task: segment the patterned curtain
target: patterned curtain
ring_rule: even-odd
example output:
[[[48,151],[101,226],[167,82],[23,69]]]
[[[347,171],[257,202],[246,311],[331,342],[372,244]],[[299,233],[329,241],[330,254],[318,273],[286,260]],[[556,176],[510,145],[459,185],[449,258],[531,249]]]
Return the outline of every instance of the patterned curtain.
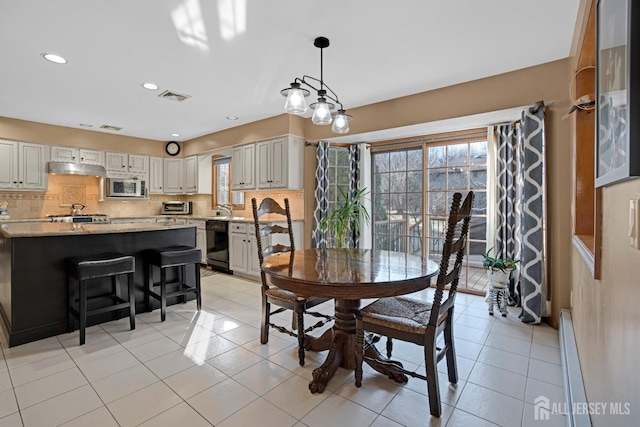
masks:
[[[360,148],[358,144],[349,145],[349,196],[353,198],[359,190],[360,174],[359,166],[360,162]],[[350,242],[348,242],[348,247],[353,248],[359,248],[359,233],[354,233]]]
[[[544,115],[544,105],[541,101],[523,112],[520,127],[513,124],[497,126],[496,130],[498,147],[497,172],[497,193],[498,207],[496,253],[503,257],[509,257],[521,260],[515,278],[509,287],[515,302],[522,305],[521,320],[526,323],[540,323],[543,316],[547,316],[546,307],[547,284],[546,280],[545,237],[546,207]],[[520,282],[519,290],[515,287],[514,282]]]
[[[315,177],[316,181],[315,192],[314,213],[312,233],[312,248],[327,248],[327,232],[320,229],[320,221],[328,216],[328,196],[329,180],[328,176],[329,156],[329,141],[319,141],[316,152],[316,158],[317,164]]]

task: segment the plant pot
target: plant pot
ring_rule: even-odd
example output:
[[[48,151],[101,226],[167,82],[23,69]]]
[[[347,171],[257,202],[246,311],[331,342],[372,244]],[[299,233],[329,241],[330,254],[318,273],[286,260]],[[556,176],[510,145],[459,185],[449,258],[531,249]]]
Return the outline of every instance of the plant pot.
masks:
[[[508,286],[511,273],[511,271],[504,272],[500,270],[487,270],[487,276],[490,283],[494,288],[504,288]]]

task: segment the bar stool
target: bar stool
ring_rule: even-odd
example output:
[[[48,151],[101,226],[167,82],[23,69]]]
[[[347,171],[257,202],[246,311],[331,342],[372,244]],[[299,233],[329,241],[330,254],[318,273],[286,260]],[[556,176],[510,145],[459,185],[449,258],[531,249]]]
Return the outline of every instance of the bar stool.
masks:
[[[152,311],[150,296],[159,300],[161,305],[161,321],[164,322],[166,318],[166,300],[171,297],[182,296],[182,303],[186,303],[186,295],[190,293],[196,293],[197,310],[201,311],[201,296],[200,271],[201,251],[197,248],[185,246],[180,246],[154,250],[149,250],[147,256],[148,267],[147,272],[146,306],[148,311]],[[195,286],[189,286],[186,282],[186,265],[193,264],[195,268]],[[167,284],[166,269],[171,267],[178,267],[178,280]],[[153,283],[153,269],[154,265],[160,269],[160,283],[156,284]],[[179,288],[172,292],[167,292],[167,286],[176,286]],[[153,291],[153,287],[160,287],[160,294]]]
[[[85,345],[85,333],[87,317],[90,316],[129,308],[130,328],[135,330],[135,303],[133,274],[135,270],[135,257],[117,253],[109,253],[92,256],[68,258],[65,260],[68,278],[69,292],[69,312],[68,325],[70,333],[75,330],[74,316],[79,322],[80,345]],[[88,296],[88,289],[91,279],[111,277],[111,293]],[[127,300],[123,299],[121,293],[117,276],[127,274]],[[88,309],[89,301],[98,299],[111,299],[111,305],[106,306],[102,303],[94,308]],[[76,287],[73,282],[78,283],[79,296],[76,300]],[[75,308],[76,302],[79,307]]]

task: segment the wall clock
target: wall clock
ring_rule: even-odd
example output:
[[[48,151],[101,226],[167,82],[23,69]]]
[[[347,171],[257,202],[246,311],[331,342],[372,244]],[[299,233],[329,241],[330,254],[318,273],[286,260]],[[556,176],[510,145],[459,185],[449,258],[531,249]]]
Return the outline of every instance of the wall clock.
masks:
[[[172,156],[176,156],[180,151],[180,146],[177,142],[173,141],[171,141],[166,144],[165,149],[166,153]]]

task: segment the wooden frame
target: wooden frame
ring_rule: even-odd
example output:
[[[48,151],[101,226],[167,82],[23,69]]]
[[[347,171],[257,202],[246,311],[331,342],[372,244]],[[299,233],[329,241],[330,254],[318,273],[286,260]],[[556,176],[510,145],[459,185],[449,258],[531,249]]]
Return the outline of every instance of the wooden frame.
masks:
[[[597,101],[595,167],[596,187],[608,185],[640,175],[640,91],[635,86],[640,83],[640,47],[637,42],[640,38],[640,7],[632,8],[632,0],[598,0],[596,6],[596,52],[597,60],[596,97]]]
[[[212,173],[212,189],[211,208],[213,209],[221,203],[218,202],[217,179],[217,166],[215,163],[215,159],[226,157],[222,155],[213,155],[211,159]],[[241,210],[245,210],[246,202],[242,204],[233,204],[233,193],[237,191],[232,190],[231,185],[231,180],[230,178],[228,188],[229,190],[230,199],[229,201],[233,209]],[[230,171],[230,177],[233,171],[230,163],[229,167]]]

